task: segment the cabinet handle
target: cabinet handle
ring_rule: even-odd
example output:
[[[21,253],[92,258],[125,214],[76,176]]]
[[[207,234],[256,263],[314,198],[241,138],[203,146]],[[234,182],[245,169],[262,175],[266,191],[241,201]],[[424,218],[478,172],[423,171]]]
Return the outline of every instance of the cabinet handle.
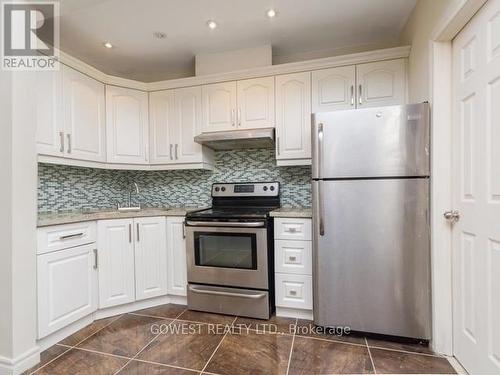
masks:
[[[277,151],[278,157],[280,154],[280,137],[278,137],[276,139]]]
[[[60,236],[59,239],[62,240],[70,239],[83,236],[85,234],[82,232],[77,233],[71,234]]]
[[[173,148],[173,144],[170,144],[170,160],[173,160],[173,151],[172,153]]]
[[[67,134],[67,138],[68,146],[67,152],[70,153],[72,152],[71,139],[71,134]]]
[[[98,267],[98,250],[96,249],[93,250],[94,254],[94,264],[93,269],[97,269]]]
[[[362,86],[360,83],[359,88],[359,96],[358,101],[359,105],[362,105],[363,104],[362,97]]]
[[[238,127],[241,126],[241,109],[239,108],[238,107],[237,116]]]
[[[288,232],[292,233],[296,233],[297,229],[295,228],[288,228]]]
[[[235,125],[235,109],[233,109],[235,108],[231,109],[231,121],[233,128]]]
[[[131,229],[132,231],[131,225],[129,222],[129,243],[133,242],[132,241],[132,234]]]
[[[136,225],[137,235],[136,233],[137,237],[137,242],[141,241],[140,240],[140,232],[139,234],[140,228],[139,223],[137,223]]]
[[[290,292],[290,295],[294,296],[298,293],[294,290],[290,290],[289,294]]]
[[[186,238],[186,222],[184,219],[183,224],[183,238]]]
[[[351,106],[354,106],[355,102],[354,97],[354,85],[351,85],[350,87],[351,101],[350,99]]]
[[[178,160],[178,144],[175,144],[175,159]]]
[[[62,132],[59,132],[60,140],[60,152],[64,152],[64,132],[60,131]]]
[[[296,257],[294,256],[289,256],[289,260],[292,261],[296,261]]]
[[[147,163],[148,159],[148,145],[146,144],[144,146],[145,160]]]

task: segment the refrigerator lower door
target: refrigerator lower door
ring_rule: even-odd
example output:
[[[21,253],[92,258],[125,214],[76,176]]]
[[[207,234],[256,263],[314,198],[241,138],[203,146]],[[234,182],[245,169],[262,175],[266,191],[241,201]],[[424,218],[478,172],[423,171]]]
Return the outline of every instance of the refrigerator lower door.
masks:
[[[407,337],[429,339],[431,334],[430,244],[428,214],[429,179],[413,179],[313,181],[314,229],[313,243],[314,273],[314,322],[320,326],[347,326],[352,330]]]

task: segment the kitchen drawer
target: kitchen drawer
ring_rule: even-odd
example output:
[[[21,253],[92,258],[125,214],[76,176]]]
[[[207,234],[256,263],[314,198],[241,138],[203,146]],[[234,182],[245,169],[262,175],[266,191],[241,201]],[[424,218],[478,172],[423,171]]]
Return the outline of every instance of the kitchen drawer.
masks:
[[[281,240],[275,240],[275,271],[281,273],[289,273],[307,275],[312,275],[312,241]]]
[[[302,309],[312,310],[313,306],[312,305],[312,276],[306,275],[288,274],[276,273],[275,277],[276,307],[284,307]]]
[[[38,228],[37,233],[37,254],[41,254],[91,243],[96,242],[96,223],[92,221],[84,222],[68,224]]]
[[[284,240],[311,240],[312,234],[312,226],[311,219],[305,218],[276,218],[275,221],[275,239]]]

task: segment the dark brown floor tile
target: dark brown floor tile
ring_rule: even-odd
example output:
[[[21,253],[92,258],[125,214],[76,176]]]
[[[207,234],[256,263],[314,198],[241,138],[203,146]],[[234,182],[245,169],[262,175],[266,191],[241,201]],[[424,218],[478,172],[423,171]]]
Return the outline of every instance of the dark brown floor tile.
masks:
[[[368,345],[371,347],[384,348],[398,350],[413,352],[419,353],[434,354],[434,353],[428,345],[421,344],[417,343],[402,343],[371,338],[367,338]]]
[[[43,366],[55,358],[67,351],[69,348],[64,347],[56,345],[55,345],[40,353],[40,361],[39,363],[23,373],[23,375],[30,374]]]
[[[257,330],[261,333],[275,333],[277,332],[282,333],[293,334],[294,326],[295,328],[296,319],[280,317],[273,316],[268,320],[266,320],[238,317],[234,324],[236,326],[241,325],[241,328],[244,329],[248,328]]]
[[[119,317],[116,316],[107,318],[97,320],[59,342],[61,344],[72,346],[76,345],[96,332],[100,330],[114,320],[119,319]]]
[[[208,323],[217,324],[230,324],[234,321],[235,317],[233,316],[218,314],[209,313],[190,310],[186,311],[180,315],[178,319],[191,321],[196,322]]]
[[[83,348],[101,352],[130,357],[135,355],[156,335],[152,329],[153,324],[163,325],[164,324],[169,324],[172,320],[126,314],[77,346]]]
[[[164,365],[160,365],[149,363],[142,362],[133,360],[128,365],[117,374],[122,375],[184,375],[194,375],[199,374],[199,372],[170,367]]]
[[[419,354],[412,354],[389,350],[371,348],[370,350],[377,373],[394,374],[455,374],[455,371],[446,358],[432,356]]]
[[[313,322],[309,320],[305,320],[299,319],[297,323],[297,328],[296,335],[307,337],[320,338],[330,340],[346,342],[358,344],[362,345],[366,345],[365,338],[357,334],[341,334],[337,332],[333,328],[331,329],[320,327],[315,326]]]
[[[356,374],[373,373],[373,368],[367,347],[344,343],[306,338],[295,337],[294,345],[289,370],[289,374],[323,374],[327,373],[344,374]]]
[[[41,369],[35,374],[40,375],[102,375],[113,374],[121,368],[128,361],[125,359],[99,354],[76,349],[72,349]]]
[[[228,334],[224,339],[206,368],[206,371],[224,375],[266,374],[286,374],[290,350],[292,343],[292,336],[271,334],[261,334],[250,331],[249,333],[241,334]]]
[[[222,338],[224,333],[216,334],[210,330],[210,326],[206,324],[183,322],[178,321],[174,323],[155,340],[142,351],[137,359],[198,370],[202,370]]]
[[[162,318],[169,318],[173,319],[180,315],[186,309],[186,305],[170,304],[161,305],[136,311],[134,313],[147,315],[150,316]]]

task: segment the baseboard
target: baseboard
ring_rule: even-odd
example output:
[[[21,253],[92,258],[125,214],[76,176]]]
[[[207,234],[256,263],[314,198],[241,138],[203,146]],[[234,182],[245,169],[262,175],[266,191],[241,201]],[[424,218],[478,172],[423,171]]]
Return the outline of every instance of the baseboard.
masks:
[[[39,363],[40,359],[40,348],[37,346],[35,346],[24,353],[12,359],[6,357],[0,356],[0,375],[17,375],[21,374],[25,371]]]
[[[95,320],[95,313],[92,313],[52,333],[38,340],[37,343],[41,351],[45,350],[81,329],[90,324]]]
[[[276,316],[281,317],[295,318],[309,320],[313,320],[313,311],[311,310],[306,310],[290,308],[276,307]]]
[[[455,357],[447,356],[446,357],[451,365],[459,375],[468,375],[468,373]]]

